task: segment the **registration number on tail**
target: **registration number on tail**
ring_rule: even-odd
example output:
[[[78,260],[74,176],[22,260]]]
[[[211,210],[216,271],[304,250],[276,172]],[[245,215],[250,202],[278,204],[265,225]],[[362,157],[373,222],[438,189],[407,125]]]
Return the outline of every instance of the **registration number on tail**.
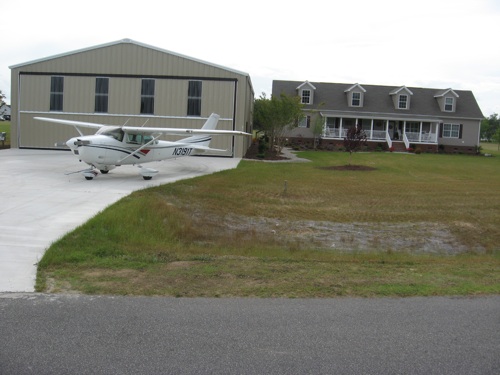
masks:
[[[178,148],[174,148],[173,155],[178,156],[186,156],[190,155],[193,149],[192,148],[180,147]]]

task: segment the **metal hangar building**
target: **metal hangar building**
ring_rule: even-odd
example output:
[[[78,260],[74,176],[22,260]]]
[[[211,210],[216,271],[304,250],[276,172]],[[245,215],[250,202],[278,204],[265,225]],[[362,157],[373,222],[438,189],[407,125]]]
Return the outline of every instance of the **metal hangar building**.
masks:
[[[127,39],[87,48],[11,66],[12,120],[11,147],[18,148],[64,149],[54,144],[78,135],[71,127],[35,121],[34,117],[39,116],[115,125],[140,126],[147,122],[147,127],[201,128],[211,113],[220,114],[220,120],[217,129],[245,131],[251,133],[254,92],[249,74]],[[233,157],[243,157],[251,142],[249,137],[215,136],[210,147],[229,150],[222,156]]]

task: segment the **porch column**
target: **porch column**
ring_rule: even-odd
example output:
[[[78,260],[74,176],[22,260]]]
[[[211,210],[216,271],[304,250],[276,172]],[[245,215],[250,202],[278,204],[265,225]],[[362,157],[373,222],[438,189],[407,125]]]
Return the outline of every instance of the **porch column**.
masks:
[[[342,116],[340,119],[339,130],[339,138],[342,138],[343,121],[343,120]]]
[[[419,137],[419,142],[421,142],[422,138],[422,133],[423,123],[421,120],[420,124]]]
[[[371,119],[371,123],[370,136],[370,140],[374,139],[373,138],[373,127],[374,121],[375,120]]]

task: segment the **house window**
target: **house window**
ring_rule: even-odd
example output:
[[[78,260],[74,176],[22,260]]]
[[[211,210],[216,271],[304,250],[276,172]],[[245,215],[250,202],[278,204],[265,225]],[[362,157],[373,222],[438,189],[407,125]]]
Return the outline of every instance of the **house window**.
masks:
[[[301,103],[304,104],[310,104],[311,102],[311,91],[309,90],[302,90],[301,95]]]
[[[399,95],[399,99],[398,108],[401,109],[407,109],[408,101],[408,96],[406,95]]]
[[[51,81],[50,102],[50,111],[63,111],[63,101],[64,81],[64,77],[51,77]]]
[[[141,86],[141,107],[140,114],[154,114],[154,105],[155,85],[155,81],[152,79],[142,79]]]
[[[188,101],[187,116],[201,116],[201,105],[202,85],[202,81],[189,81],[188,88]]]
[[[454,98],[452,97],[446,97],[445,100],[445,105],[444,107],[445,111],[452,112],[453,112],[454,108]]]
[[[109,78],[96,78],[95,93],[95,113],[108,113],[108,104],[109,82]]]
[[[419,133],[420,131],[420,123],[418,122],[406,122],[406,132],[411,133]]]
[[[443,126],[442,137],[445,138],[460,138],[460,125],[458,124],[444,124]]]
[[[361,93],[357,92],[353,92],[352,94],[352,98],[351,105],[354,106],[360,106],[361,102]]]
[[[310,116],[306,116],[302,118],[301,118],[299,122],[298,126],[304,128],[310,128],[310,124],[311,118]]]

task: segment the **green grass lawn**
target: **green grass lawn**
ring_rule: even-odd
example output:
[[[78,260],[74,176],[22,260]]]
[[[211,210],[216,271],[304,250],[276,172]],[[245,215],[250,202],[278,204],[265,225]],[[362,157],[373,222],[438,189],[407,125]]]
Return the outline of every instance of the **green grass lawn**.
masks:
[[[328,168],[348,163],[348,153],[304,152],[299,156],[310,159],[312,163],[265,163],[243,160],[237,169],[136,192],[113,205],[51,246],[38,265],[37,291],[176,296],[222,296],[295,297],[465,295],[500,293],[500,157],[453,155],[374,153],[358,153],[352,156],[352,163],[376,168],[371,171],[336,171]],[[335,244],[323,240],[335,236]],[[432,252],[421,251],[431,245]]]
[[[6,139],[4,142],[0,141],[0,147],[2,147],[2,146],[7,148],[10,147],[11,133],[11,125],[10,121],[1,121],[0,124],[0,132],[6,132]]]

